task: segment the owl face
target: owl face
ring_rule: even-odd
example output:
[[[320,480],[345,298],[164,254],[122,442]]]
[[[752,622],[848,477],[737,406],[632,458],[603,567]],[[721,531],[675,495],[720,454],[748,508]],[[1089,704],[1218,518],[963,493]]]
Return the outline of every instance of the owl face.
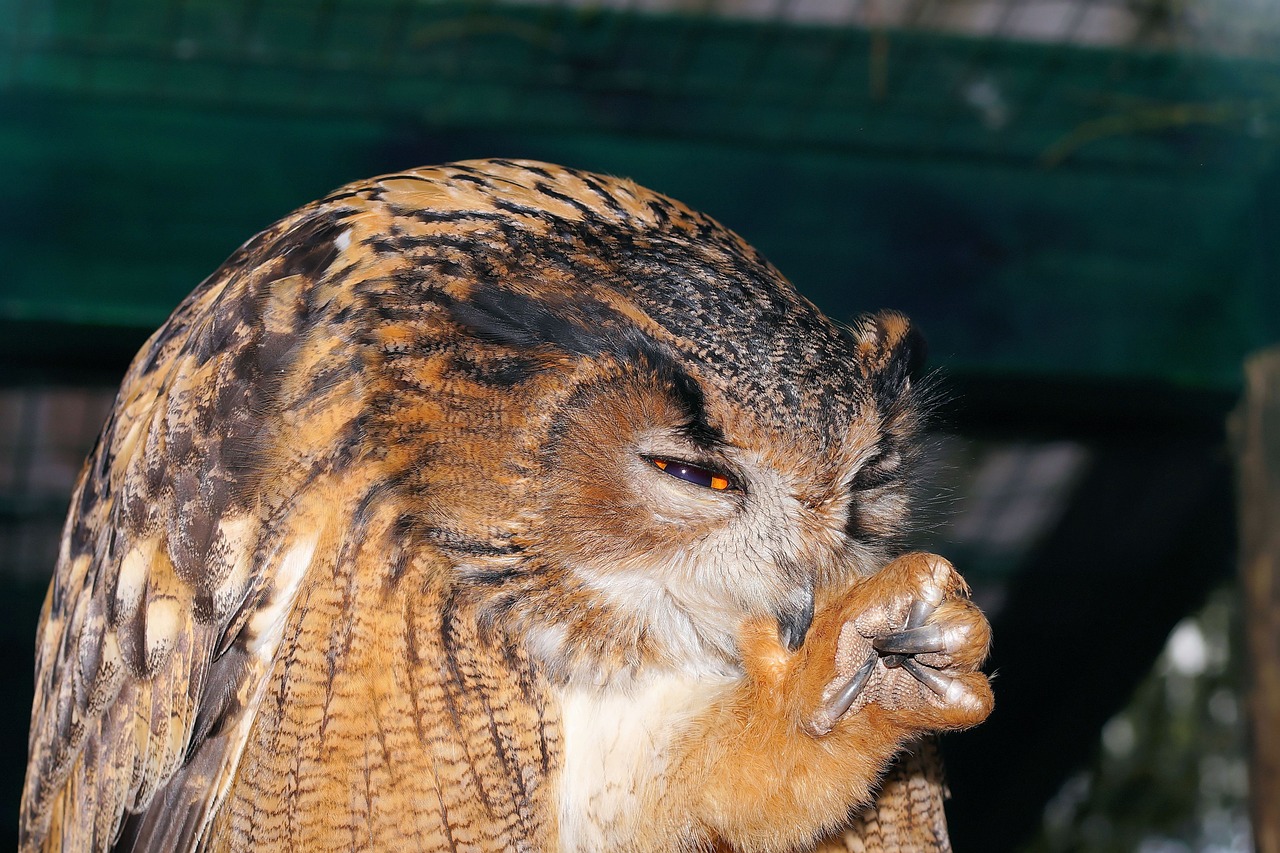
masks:
[[[719,660],[733,659],[733,639],[744,618],[768,612],[778,619],[780,631],[793,646],[802,641],[816,596],[824,588],[873,571],[905,515],[904,452],[894,446],[903,439],[902,413],[869,405],[838,440],[804,430],[733,398],[709,376],[694,374],[672,382],[670,368],[641,357],[602,381],[585,383],[559,413],[542,456],[544,475],[534,505],[545,508],[530,529],[539,552],[567,569],[609,608],[631,612],[675,654],[696,661],[710,651]]]
[[[421,526],[449,531],[462,576],[490,584],[495,622],[513,620],[552,670],[570,678],[612,679],[616,667],[733,668],[735,632],[745,618],[771,613],[789,644],[802,642],[817,595],[879,565],[906,516],[905,478],[917,419],[911,375],[919,356],[915,337],[905,318],[885,313],[842,328],[826,319],[747,244],[711,219],[628,183],[562,170],[547,172],[483,163],[484,192],[450,198],[472,229],[447,241],[405,234],[386,249],[413,261],[378,298],[383,317],[413,316],[412,329],[396,334],[396,426],[387,432],[434,517]],[[487,218],[497,192],[545,193],[554,184],[555,192],[600,203],[561,210],[543,200]],[[409,208],[440,199],[404,199]],[[406,405],[419,392],[422,407]]]

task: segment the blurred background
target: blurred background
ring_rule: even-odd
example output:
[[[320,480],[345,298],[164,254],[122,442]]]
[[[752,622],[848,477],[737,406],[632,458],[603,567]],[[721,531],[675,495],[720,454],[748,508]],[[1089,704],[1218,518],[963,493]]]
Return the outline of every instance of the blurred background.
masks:
[[[14,830],[25,755],[34,632],[70,490],[131,355],[181,298],[243,241],[292,209],[347,181],[418,165],[483,156],[531,157],[630,177],[712,214],[763,250],[813,301],[837,319],[889,306],[909,313],[926,334],[944,398],[934,426],[931,474],[918,540],[957,562],[994,622],[997,711],[982,728],[946,739],[954,844],[959,851],[1243,851],[1251,849],[1246,686],[1251,683],[1237,573],[1237,506],[1228,418],[1240,403],[1245,357],[1280,339],[1280,5],[1273,0],[73,0],[0,0],[0,663],[11,686],[0,717],[0,836]]]

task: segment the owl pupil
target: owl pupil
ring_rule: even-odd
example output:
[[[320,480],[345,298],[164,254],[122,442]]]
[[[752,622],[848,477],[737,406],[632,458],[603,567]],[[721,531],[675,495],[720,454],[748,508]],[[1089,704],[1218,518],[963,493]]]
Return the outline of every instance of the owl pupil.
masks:
[[[684,462],[657,457],[648,459],[657,468],[672,476],[694,484],[715,490],[724,490],[729,488],[730,482],[728,477],[714,471]]]

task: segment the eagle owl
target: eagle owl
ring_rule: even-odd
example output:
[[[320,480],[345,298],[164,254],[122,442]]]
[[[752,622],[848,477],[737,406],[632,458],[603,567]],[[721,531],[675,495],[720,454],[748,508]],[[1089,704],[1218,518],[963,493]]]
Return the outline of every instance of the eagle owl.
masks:
[[[843,327],[825,318],[749,245],[708,217],[631,182],[544,164],[490,159],[426,168],[349,185],[291,215],[248,242],[179,306],[137,355],[76,489],[39,630],[34,711],[20,828],[23,850],[358,850],[769,851],[876,846],[848,826],[896,752],[913,737],[981,722],[993,704],[982,664],[990,630],[952,566],[938,556],[899,553],[919,404],[916,337],[904,317],[885,312]]]

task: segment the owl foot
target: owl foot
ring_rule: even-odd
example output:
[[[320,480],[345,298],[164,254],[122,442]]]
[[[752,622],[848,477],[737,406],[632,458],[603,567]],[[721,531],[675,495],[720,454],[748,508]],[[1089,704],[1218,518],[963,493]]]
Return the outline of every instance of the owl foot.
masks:
[[[820,656],[833,655],[837,676],[826,683],[816,708],[801,723],[813,736],[827,735],[843,717],[871,703],[922,729],[964,728],[980,722],[991,711],[992,699],[988,679],[977,670],[987,655],[991,632],[985,618],[968,597],[968,587],[949,562],[934,554],[910,554],[895,560],[870,579],[852,589],[846,598],[813,632],[807,645]]]
[[[946,560],[929,554],[910,554],[894,560],[874,575],[841,590],[819,589],[809,630],[793,649],[791,623],[768,614],[745,621],[738,637],[745,678],[698,722],[705,736],[685,739],[687,753],[678,766],[690,768],[687,795],[711,837],[743,850],[811,849],[822,830],[846,820],[852,808],[872,802],[876,783],[894,754],[910,741],[929,732],[970,727],[984,720],[993,706],[990,685],[979,668],[986,657],[990,634],[986,619],[969,599],[967,585]]]

